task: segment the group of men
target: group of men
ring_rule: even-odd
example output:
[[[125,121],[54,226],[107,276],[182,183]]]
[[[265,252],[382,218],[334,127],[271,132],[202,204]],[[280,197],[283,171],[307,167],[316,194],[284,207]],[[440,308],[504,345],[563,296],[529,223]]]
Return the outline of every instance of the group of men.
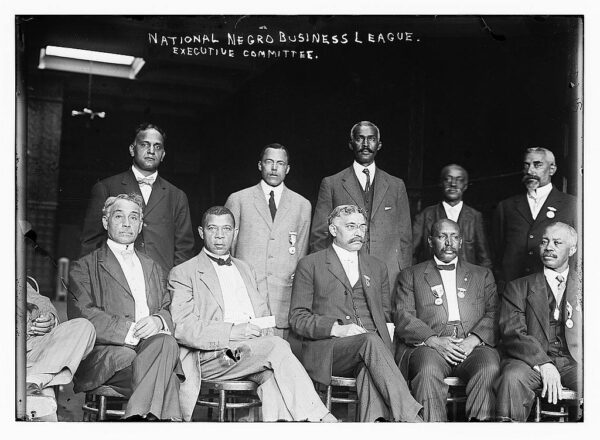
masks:
[[[468,171],[456,164],[445,166],[441,173],[442,203],[424,209],[412,222],[404,183],[375,166],[375,157],[382,146],[378,127],[364,120],[351,127],[349,146],[355,160],[349,168],[322,180],[312,222],[310,202],[283,184],[290,169],[290,152],[281,144],[269,144],[261,151],[258,166],[262,178],[259,184],[230,195],[224,206],[214,206],[206,211],[197,230],[205,247],[194,257],[194,240],[186,194],[159,176],[157,169],[165,156],[166,133],[154,124],[140,125],[128,150],[134,161],[128,172],[102,180],[93,187],[82,236],[82,257],[71,265],[68,301],[68,318],[85,318],[93,324],[96,337],[92,347],[79,355],[74,391],[87,391],[105,383],[128,397],[127,420],[190,420],[203,379],[248,379],[257,383],[264,421],[286,420],[335,421],[314,390],[313,382],[329,385],[333,376],[356,377],[360,421],[446,421],[447,376],[458,376],[466,382],[466,416],[473,420],[527,420],[537,389],[551,403],[560,399],[563,385],[582,393],[582,294],[578,268],[569,263],[577,245],[575,198],[552,188],[551,179],[557,168],[551,151],[538,147],[525,151],[523,180],[529,192],[500,202],[494,221],[491,252],[480,213],[461,201],[468,186]],[[387,323],[395,324],[392,342]]]

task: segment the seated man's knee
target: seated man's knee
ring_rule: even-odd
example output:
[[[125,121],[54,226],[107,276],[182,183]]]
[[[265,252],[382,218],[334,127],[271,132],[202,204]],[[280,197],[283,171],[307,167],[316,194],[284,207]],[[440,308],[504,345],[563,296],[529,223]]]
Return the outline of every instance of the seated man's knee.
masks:
[[[384,343],[382,339],[376,333],[368,332],[369,333],[364,333],[358,336],[362,339],[364,347],[365,346],[380,346],[384,348],[386,348]]]
[[[411,355],[409,363],[409,372],[411,377],[419,376],[423,378],[436,378],[442,381],[446,376],[447,371],[446,362],[436,350],[429,347],[417,347]]]
[[[282,338],[278,336],[266,336],[265,338],[264,336],[264,341],[268,341],[272,346],[274,350],[285,350],[289,351],[291,350],[290,345],[287,341]]]

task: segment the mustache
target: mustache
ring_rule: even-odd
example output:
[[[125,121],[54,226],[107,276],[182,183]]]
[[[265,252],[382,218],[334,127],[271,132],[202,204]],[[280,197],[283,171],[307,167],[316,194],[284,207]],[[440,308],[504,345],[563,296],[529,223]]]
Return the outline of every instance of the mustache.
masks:
[[[364,147],[360,149],[361,154],[362,152],[366,152],[373,153],[374,151],[368,147]]]
[[[543,257],[547,257],[558,258],[556,254],[553,252],[544,252],[543,255]]]
[[[362,243],[365,241],[361,238],[357,237],[352,239],[348,242],[351,243],[358,242]]]
[[[450,251],[457,252],[457,249],[452,246],[447,246],[449,247],[445,247],[444,246],[443,251],[446,252]]]
[[[527,174],[522,177],[522,182],[526,182],[532,180],[537,180],[539,183],[540,179],[538,176],[532,175],[527,175]]]

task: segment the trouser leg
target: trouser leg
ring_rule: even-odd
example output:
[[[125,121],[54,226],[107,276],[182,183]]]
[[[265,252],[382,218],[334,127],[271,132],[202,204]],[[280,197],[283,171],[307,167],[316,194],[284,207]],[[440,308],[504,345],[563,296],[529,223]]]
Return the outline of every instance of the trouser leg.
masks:
[[[530,413],[535,396],[534,390],[541,388],[541,377],[539,373],[524,362],[516,359],[507,359],[502,362],[500,375],[497,379],[494,386],[496,393],[496,413],[499,418],[506,419],[510,419],[514,421],[526,421]]]

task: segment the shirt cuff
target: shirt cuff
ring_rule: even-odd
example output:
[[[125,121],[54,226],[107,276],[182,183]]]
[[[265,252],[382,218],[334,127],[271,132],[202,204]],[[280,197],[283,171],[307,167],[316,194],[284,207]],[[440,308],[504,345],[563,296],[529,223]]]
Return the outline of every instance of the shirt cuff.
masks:
[[[159,317],[162,323],[162,329],[159,331],[162,333],[168,334],[170,335],[171,333],[169,328],[167,324],[165,319],[160,315],[158,314],[156,314],[151,316],[154,316]]]

